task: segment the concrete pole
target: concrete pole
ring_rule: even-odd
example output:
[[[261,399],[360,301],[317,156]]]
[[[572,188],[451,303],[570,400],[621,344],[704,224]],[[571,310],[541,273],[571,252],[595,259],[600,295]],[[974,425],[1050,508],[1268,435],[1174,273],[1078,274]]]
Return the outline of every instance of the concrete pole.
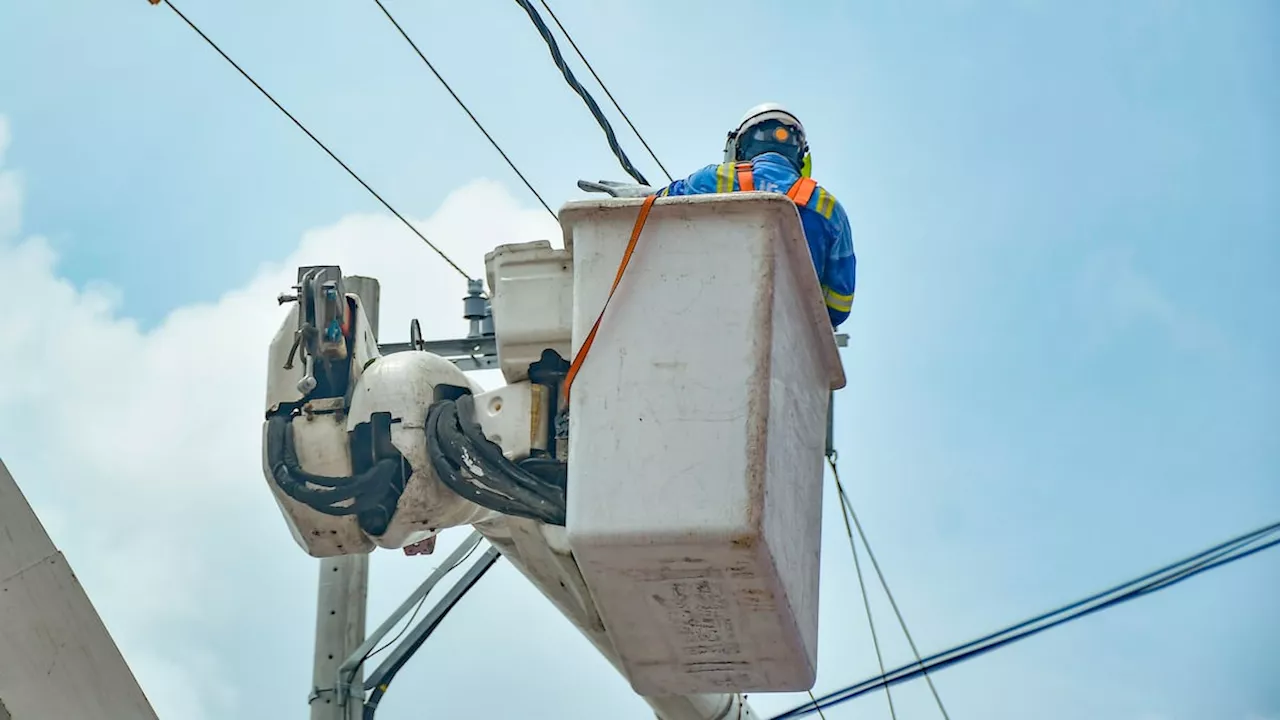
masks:
[[[362,696],[363,672],[358,669],[351,686],[358,692],[345,706],[338,705],[334,685],[338,668],[365,640],[369,561],[367,553],[321,559],[319,574],[315,648],[313,668],[313,690],[310,696],[311,720],[360,720],[362,715]],[[378,337],[380,286],[376,279],[350,275],[343,280],[347,292],[359,296],[374,337]]]
[[[2,461],[0,461],[0,719],[52,718],[156,720],[156,714],[68,562],[55,545]]]

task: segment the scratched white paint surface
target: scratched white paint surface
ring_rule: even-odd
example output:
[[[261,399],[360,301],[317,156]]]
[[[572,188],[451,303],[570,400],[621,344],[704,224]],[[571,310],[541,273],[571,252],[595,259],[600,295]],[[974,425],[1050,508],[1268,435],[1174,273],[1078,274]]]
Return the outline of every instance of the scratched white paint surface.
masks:
[[[795,207],[780,195],[742,194],[660,200],[653,211],[571,394],[568,514],[568,538],[632,686],[643,695],[810,689],[815,676],[823,461],[828,393],[845,381]],[[569,204],[560,214],[574,255],[574,349],[580,345],[603,305],[637,216],[638,201],[611,200]]]
[[[34,718],[74,718],[78,720],[155,720],[155,714],[63,555],[57,550],[4,464],[0,461],[0,709],[0,720]]]

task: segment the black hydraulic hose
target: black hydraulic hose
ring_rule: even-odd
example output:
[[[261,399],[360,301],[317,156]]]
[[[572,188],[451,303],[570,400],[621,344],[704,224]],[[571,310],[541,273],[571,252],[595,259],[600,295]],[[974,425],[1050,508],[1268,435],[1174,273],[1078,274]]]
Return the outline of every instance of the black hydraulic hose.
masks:
[[[481,506],[509,515],[546,520],[530,508],[540,500],[493,476],[479,465],[476,452],[458,427],[456,407],[452,401],[445,400],[438,403],[429,410],[427,424],[429,457],[437,474],[445,485],[461,496]]]
[[[368,535],[381,536],[386,532],[393,517],[412,471],[407,469],[403,461],[387,460],[379,463],[388,463],[383,486],[383,492],[379,495],[358,514],[358,524]]]
[[[355,476],[319,476],[302,469],[297,457],[292,430],[292,419],[284,415],[275,415],[268,419],[268,463],[277,486],[292,498],[322,513],[333,516],[351,515],[377,509],[391,484],[400,473],[400,462],[393,459],[381,460],[366,471]],[[352,500],[351,505],[339,506],[334,504]],[[328,489],[312,489],[308,484],[318,485]]]
[[[555,489],[540,478],[517,466],[502,456],[500,448],[483,436],[477,425],[469,434],[464,428],[475,423],[472,415],[467,416],[472,422],[459,422],[463,406],[474,412],[471,397],[464,396],[456,403],[451,400],[439,400],[429,408],[425,425],[428,444],[428,457],[439,479],[455,493],[481,506],[504,514],[533,519],[546,523],[564,526],[566,507],[562,498],[557,502]],[[558,497],[564,498],[562,489]]]
[[[296,441],[292,432],[292,417],[276,416],[270,420],[276,424],[269,432],[273,430],[278,433],[281,439],[278,443],[273,443],[269,435],[269,444],[282,446],[281,464],[287,469],[291,478],[298,482],[327,488],[342,489],[350,497],[359,492],[357,486],[365,480],[366,472],[353,476],[326,476],[314,474],[302,468],[296,452]],[[334,497],[339,496],[335,492]]]
[[[479,454],[482,466],[497,472],[501,476],[510,480],[550,504],[549,511],[558,508],[561,513],[566,506],[566,493],[564,484],[557,485],[519,465],[507,459],[500,446],[487,438],[480,425],[475,419],[474,397],[469,395],[464,395],[456,400],[458,423],[464,435]]]

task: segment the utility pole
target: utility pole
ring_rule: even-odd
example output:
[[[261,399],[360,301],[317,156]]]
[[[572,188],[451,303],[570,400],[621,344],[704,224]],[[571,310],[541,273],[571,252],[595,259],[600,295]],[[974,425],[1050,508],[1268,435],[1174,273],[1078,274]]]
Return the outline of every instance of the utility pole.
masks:
[[[358,693],[345,703],[339,703],[334,684],[338,668],[365,639],[369,565],[369,554],[356,554],[320,559],[312,691],[309,698],[312,720],[361,720],[363,712],[363,693]],[[380,289],[377,279],[358,276],[343,277],[346,291],[359,297],[375,340],[378,336]],[[362,687],[363,670],[357,669],[351,685],[356,688]]]
[[[0,719],[52,718],[156,720],[156,714],[64,555],[55,545],[5,465],[0,460]]]

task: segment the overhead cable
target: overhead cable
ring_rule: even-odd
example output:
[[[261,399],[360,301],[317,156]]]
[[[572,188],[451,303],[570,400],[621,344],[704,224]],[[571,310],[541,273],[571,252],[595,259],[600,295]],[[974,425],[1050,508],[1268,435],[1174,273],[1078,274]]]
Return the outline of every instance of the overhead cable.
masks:
[[[461,275],[469,280],[470,276],[442,250],[433,243],[322,142],[229,56],[193,22],[168,0],[162,0],[170,8],[208,44],[243,76],[336,162],[382,204],[389,211]],[[159,0],[148,0],[153,4],[158,4]]]
[[[482,556],[458,579],[454,585],[410,632],[407,636],[364,681],[364,689],[369,695],[363,706],[362,720],[373,720],[382,698],[397,675],[458,603],[496,562],[502,555],[496,546],[490,546]]]
[[[545,0],[540,0],[541,4],[570,43],[575,52],[604,91],[606,95],[627,123],[658,166],[670,181],[674,180],[661,161],[609,90],[580,49],[568,31]]]
[[[888,585],[887,581],[873,552],[850,500],[845,492],[839,476],[836,453],[833,449],[828,458],[828,463],[832,470],[843,511],[847,513],[844,517],[847,532],[849,529],[849,519],[851,518],[883,589],[896,616],[918,664],[923,668],[922,659],[904,618]],[[949,716],[931,677],[925,672],[924,677],[944,720],[949,720]],[[890,690],[886,684],[885,689],[887,696]],[[867,608],[869,622],[871,608]],[[854,552],[856,566],[857,560],[856,548]],[[850,533],[850,544],[853,545],[853,539]],[[858,582],[862,582],[860,570]],[[880,672],[884,673],[883,663]],[[880,650],[877,646],[877,657]],[[890,701],[892,715],[892,701]]]
[[[363,663],[393,646],[409,629],[424,605],[429,593],[423,593],[405,624],[392,639],[386,642],[376,649],[372,649],[358,662],[356,667],[360,667]],[[478,541],[460,558],[450,566],[446,572],[450,572],[468,560],[479,546]]]
[[[844,489],[836,469],[835,453],[833,449],[828,457],[828,461],[832,469],[838,497],[841,505],[842,517],[846,530],[859,586],[878,664],[881,674],[885,674],[885,667],[871,608],[850,521],[851,506],[847,503]],[[897,720],[896,712],[890,688],[887,684],[884,688],[891,720]],[[816,709],[821,713],[821,708],[811,692],[810,697]]]
[[[519,169],[466,105],[454,91],[403,28],[387,9],[381,0],[374,0],[383,13],[455,101],[464,111],[476,126],[484,135],[539,202],[553,217],[558,217],[541,195]]]
[[[1088,597],[931,656],[918,663],[910,663],[880,676],[868,679],[823,696],[815,703],[808,703],[776,716],[771,720],[787,720],[806,716],[848,701],[886,686],[912,680],[925,673],[959,663],[998,648],[1079,618],[1167,588],[1201,573],[1244,558],[1280,544],[1280,521],[1220,543],[1200,552],[1129,581],[1094,594]]]
[[[555,63],[572,89],[582,98],[605,134],[609,145],[624,170],[641,185],[648,185],[648,181],[633,165],[619,144],[613,129],[596,102],[577,80],[567,65],[551,32],[535,8],[529,0],[515,0],[526,11],[546,43]]]

